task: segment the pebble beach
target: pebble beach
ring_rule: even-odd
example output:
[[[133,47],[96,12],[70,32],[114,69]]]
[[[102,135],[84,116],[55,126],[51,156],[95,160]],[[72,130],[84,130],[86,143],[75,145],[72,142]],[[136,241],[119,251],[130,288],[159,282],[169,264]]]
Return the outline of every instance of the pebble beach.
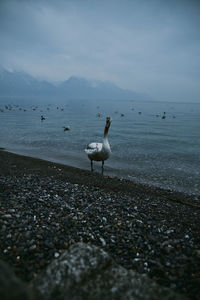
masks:
[[[102,247],[118,264],[124,267],[146,275],[161,285],[165,286],[185,295],[190,299],[200,299],[200,195],[190,195],[134,183],[135,182],[107,176],[105,167],[105,176],[79,169],[39,159],[14,154],[1,150],[0,151],[0,259],[9,263],[20,278],[28,282],[35,278],[52,260],[58,258],[70,245],[81,242]]]

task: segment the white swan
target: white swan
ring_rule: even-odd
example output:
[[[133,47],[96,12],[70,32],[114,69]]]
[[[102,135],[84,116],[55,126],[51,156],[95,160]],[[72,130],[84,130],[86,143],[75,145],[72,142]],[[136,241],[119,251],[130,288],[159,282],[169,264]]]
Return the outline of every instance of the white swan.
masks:
[[[93,173],[93,160],[96,161],[102,161],[102,174],[103,176],[104,166],[104,161],[109,158],[109,157],[111,153],[111,149],[107,138],[108,132],[111,122],[111,118],[109,117],[106,118],[106,123],[104,131],[104,136],[103,143],[99,143],[93,142],[89,144],[85,150],[86,153],[91,161],[91,170]]]

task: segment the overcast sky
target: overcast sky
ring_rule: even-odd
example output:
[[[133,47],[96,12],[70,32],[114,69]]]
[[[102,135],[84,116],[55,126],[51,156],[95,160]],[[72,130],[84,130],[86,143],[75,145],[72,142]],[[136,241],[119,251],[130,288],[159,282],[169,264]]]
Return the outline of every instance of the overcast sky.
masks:
[[[55,81],[65,80],[73,75],[90,79],[109,80],[121,87],[140,92],[148,93],[156,100],[200,102],[200,0],[195,0],[86,0],[0,0],[0,66],[13,70],[21,70],[40,78]]]

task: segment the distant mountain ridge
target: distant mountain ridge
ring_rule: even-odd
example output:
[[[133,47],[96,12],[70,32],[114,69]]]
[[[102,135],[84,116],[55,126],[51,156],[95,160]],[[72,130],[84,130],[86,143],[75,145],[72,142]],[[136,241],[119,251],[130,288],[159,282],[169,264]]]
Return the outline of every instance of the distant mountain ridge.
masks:
[[[63,96],[67,98],[74,99],[89,99],[93,98],[98,99],[106,99],[145,100],[149,98],[149,96],[144,94],[137,93],[133,91],[123,89],[110,82],[106,81],[101,81],[97,80],[95,81],[73,76],[66,80],[56,85],[46,81],[42,81],[35,78],[24,72],[12,72],[4,69],[0,69],[0,96]]]

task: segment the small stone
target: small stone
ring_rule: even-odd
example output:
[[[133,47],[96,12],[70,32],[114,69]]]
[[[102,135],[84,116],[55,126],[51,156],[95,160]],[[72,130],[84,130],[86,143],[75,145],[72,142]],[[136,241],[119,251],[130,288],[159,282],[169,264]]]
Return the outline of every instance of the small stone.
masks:
[[[9,209],[8,212],[10,213],[14,213],[15,211],[15,209]]]
[[[54,255],[55,258],[57,258],[61,255],[57,252],[55,252]]]
[[[174,232],[174,230],[167,230],[166,233],[169,234],[170,234]]]
[[[36,250],[37,246],[35,244],[30,247],[29,248],[30,251],[32,251]]]
[[[140,258],[134,258],[134,261],[137,262],[141,260]]]
[[[105,224],[107,222],[107,218],[105,217],[103,217],[102,220]]]
[[[10,214],[6,214],[2,216],[4,217],[2,218],[8,219],[12,218],[12,215]]]
[[[102,245],[102,246],[106,246],[106,242],[104,238],[102,237],[100,237],[99,240],[101,241]]]

